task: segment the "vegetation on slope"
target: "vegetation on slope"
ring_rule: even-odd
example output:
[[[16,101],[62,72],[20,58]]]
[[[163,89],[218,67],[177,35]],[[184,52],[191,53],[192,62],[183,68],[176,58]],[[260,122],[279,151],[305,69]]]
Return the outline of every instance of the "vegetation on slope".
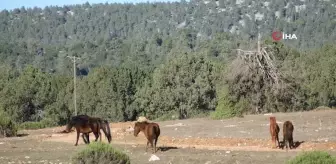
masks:
[[[138,115],[145,115],[151,119],[181,119],[210,114],[214,118],[226,118],[250,113],[277,112],[286,112],[308,110],[321,106],[336,107],[336,55],[336,47],[325,42],[335,39],[335,21],[327,19],[336,14],[332,2],[295,1],[286,3],[273,2],[259,10],[255,2],[246,0],[238,6],[232,1],[223,6],[223,1],[214,2],[196,1],[176,3],[106,4],[91,5],[87,3],[83,5],[26,9],[22,8],[11,11],[2,10],[0,14],[0,96],[0,111],[7,113],[16,123],[24,123],[21,128],[30,126],[37,127],[65,124],[74,112],[73,100],[72,61],[65,56],[72,55],[80,57],[77,66],[77,102],[78,112],[105,118],[114,121],[134,120]],[[275,56],[275,65],[281,73],[282,83],[278,92],[273,92],[271,83],[263,78],[263,74],[248,67],[243,61],[237,58],[236,48],[247,49],[253,47],[256,34],[255,29],[261,20],[252,22],[246,14],[253,13],[258,10],[266,13],[262,20],[268,25],[261,28],[265,36],[269,35],[272,30],[277,28],[298,35],[299,40],[290,40],[274,43],[267,37],[262,38],[263,45],[269,45]],[[285,4],[289,6],[280,13],[280,17],[273,23],[274,12]],[[239,26],[240,35],[232,31],[233,27],[243,20],[250,26]],[[317,15],[324,16],[317,19],[315,13],[307,11],[315,5],[320,5]],[[305,10],[294,13],[295,5],[306,5]],[[301,48],[313,48],[318,47],[312,50],[302,51]],[[296,49],[283,43],[288,43],[301,49]],[[43,122],[43,125],[32,122]]]

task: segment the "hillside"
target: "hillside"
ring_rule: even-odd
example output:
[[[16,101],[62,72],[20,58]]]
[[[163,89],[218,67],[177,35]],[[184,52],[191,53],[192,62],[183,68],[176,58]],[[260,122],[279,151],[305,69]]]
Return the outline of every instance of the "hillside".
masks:
[[[60,7],[52,6],[44,8],[19,8],[12,11],[3,10],[0,14],[0,63],[2,67],[0,75],[0,116],[21,124],[26,122],[27,126],[36,126],[40,127],[64,124],[74,112],[73,98],[72,61],[66,56],[72,55],[80,57],[77,66],[77,112],[106,118],[113,121],[122,121],[133,120],[140,115],[145,115],[151,119],[181,119],[193,117],[210,116],[217,119],[252,114],[270,112],[285,112],[309,110],[321,106],[336,107],[336,55],[336,48],[333,44],[336,38],[335,1],[266,1],[261,3],[250,0],[224,1],[213,1],[195,0],[188,2],[184,1],[172,3],[108,4],[86,4]],[[256,66],[250,67],[237,57],[237,48],[246,49],[254,48],[259,26],[262,37],[262,44],[269,47],[269,51],[274,52],[273,62],[279,73],[281,83],[275,92],[273,82]],[[275,29],[297,35],[298,40],[275,42],[271,41],[271,32]]]
[[[258,33],[258,29],[264,37],[270,37],[271,32],[276,29],[299,36],[299,41],[293,44],[305,48],[319,47],[324,43],[335,39],[336,11],[336,6],[334,1],[311,1],[307,0],[283,1],[272,0],[263,2],[256,2],[252,0],[217,0],[213,1],[203,0],[193,0],[190,2],[182,1],[179,3],[141,3],[136,5],[132,4],[95,4],[91,5],[88,3],[81,5],[58,7],[52,7],[27,9],[23,8],[14,10],[10,12],[5,10],[1,12],[1,29],[0,34],[9,41],[16,41],[29,38],[31,42],[36,42],[42,44],[66,44],[70,42],[81,41],[87,41],[96,42],[102,39],[106,39],[116,37],[135,37],[150,38],[158,34],[163,37],[174,36],[181,29],[193,29],[197,38],[210,39],[217,33],[222,32],[229,32],[234,34],[238,34],[244,39],[255,39]]]

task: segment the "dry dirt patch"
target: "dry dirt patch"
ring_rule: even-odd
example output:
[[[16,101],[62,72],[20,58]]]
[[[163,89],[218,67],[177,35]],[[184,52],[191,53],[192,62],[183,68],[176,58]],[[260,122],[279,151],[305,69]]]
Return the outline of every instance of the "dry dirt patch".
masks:
[[[202,149],[229,150],[260,151],[285,151],[277,149],[270,149],[271,145],[268,127],[269,126],[268,119],[269,115],[249,115],[242,118],[235,118],[226,120],[194,119],[169,121],[159,122],[162,132],[158,142],[159,146],[167,146],[186,147]],[[291,120],[294,124],[294,141],[305,141],[295,150],[290,151],[315,150],[323,150],[334,151],[336,148],[335,128],[333,128],[336,122],[333,117],[336,116],[336,111],[332,110],[325,111],[319,110],[320,111],[309,112],[283,113],[271,114],[276,116],[278,123],[282,130],[282,123],[287,120]],[[129,121],[125,123],[111,123],[111,127],[113,143],[137,145],[147,143],[144,137],[141,133],[138,137],[134,137],[132,131],[132,125]],[[75,143],[76,133],[70,133],[68,134],[57,135],[53,134],[44,138],[49,141],[58,141],[62,142]],[[90,140],[93,141],[94,137],[91,133]],[[281,132],[279,133],[280,140],[282,140]],[[61,126],[56,130],[63,130]],[[106,138],[102,139],[106,142]],[[81,145],[83,143],[80,138]]]

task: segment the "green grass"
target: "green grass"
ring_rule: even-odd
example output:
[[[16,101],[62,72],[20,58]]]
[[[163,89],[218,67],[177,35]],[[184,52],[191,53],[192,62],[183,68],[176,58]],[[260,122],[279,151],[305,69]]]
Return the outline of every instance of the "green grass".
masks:
[[[294,158],[288,161],[287,164],[336,164],[336,157],[334,156],[332,156],[326,152],[322,151],[314,151],[310,152],[305,152],[298,155]]]
[[[29,122],[24,122],[19,125],[19,129],[30,129],[34,130],[37,129],[41,129],[49,127],[56,126],[56,124],[52,121],[48,119],[44,119],[38,122],[31,121]]]

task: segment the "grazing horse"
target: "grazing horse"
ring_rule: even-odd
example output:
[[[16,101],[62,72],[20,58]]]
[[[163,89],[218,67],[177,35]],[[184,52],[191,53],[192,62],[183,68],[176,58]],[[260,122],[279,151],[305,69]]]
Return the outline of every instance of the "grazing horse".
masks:
[[[134,135],[136,138],[141,130],[147,138],[146,153],[148,149],[148,145],[150,142],[152,149],[153,147],[153,153],[156,153],[156,147],[158,138],[160,134],[160,128],[158,124],[156,123],[149,122],[146,120],[141,121],[143,122],[136,122],[134,126]]]
[[[101,118],[90,117],[86,115],[79,115],[72,117],[66,127],[66,130],[62,131],[68,133],[73,128],[71,127],[75,127],[77,134],[77,139],[75,145],[76,147],[78,144],[78,142],[80,133],[84,133],[83,134],[82,136],[84,141],[87,145],[89,142],[89,136],[88,138],[89,133],[93,132],[96,138],[95,140],[96,142],[100,136],[100,142],[101,140],[101,134],[100,129],[103,129],[104,132],[109,141],[110,141],[110,129],[106,127],[108,127],[108,122],[106,126],[105,120],[99,119]],[[106,130],[106,134],[105,132]],[[86,140],[85,138],[86,136]]]
[[[294,148],[293,135],[293,133],[294,127],[291,121],[286,121],[285,123],[284,121],[283,128],[283,142],[286,147],[286,152],[288,149],[288,145],[290,149]]]
[[[273,148],[280,147],[279,137],[278,136],[280,129],[277,123],[276,122],[276,118],[274,117],[270,117],[270,131],[272,142],[273,143],[275,144],[271,147]],[[276,144],[277,141],[278,147]]]

